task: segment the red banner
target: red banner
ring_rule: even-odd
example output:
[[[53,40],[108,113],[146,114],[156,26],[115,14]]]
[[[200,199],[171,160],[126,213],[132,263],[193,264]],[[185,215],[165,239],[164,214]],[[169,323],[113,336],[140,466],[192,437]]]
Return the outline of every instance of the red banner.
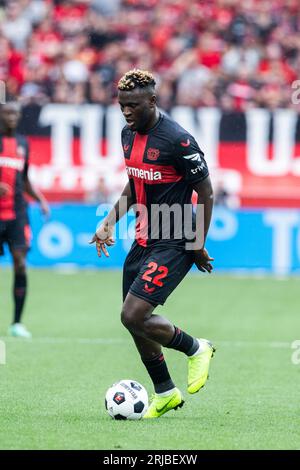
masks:
[[[251,110],[246,113],[224,114],[218,109],[208,109],[192,110],[188,108],[179,107],[172,110],[173,117],[185,128],[192,133],[205,153],[216,191],[222,191],[228,195],[234,197],[237,204],[250,207],[270,206],[279,207],[300,207],[300,128],[299,115],[291,110],[277,110],[272,113],[262,109]],[[21,124],[21,131],[28,135],[31,149],[30,155],[32,179],[46,194],[52,200],[93,200],[100,191],[104,199],[112,200],[120,192],[127,178],[124,166],[120,135],[124,122],[118,107],[112,106],[106,109],[96,105],[70,106],[50,104],[38,110],[27,109]]]

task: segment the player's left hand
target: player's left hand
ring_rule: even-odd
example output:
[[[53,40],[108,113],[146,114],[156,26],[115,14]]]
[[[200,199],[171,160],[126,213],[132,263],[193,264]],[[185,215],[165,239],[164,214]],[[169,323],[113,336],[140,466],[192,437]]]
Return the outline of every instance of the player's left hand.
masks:
[[[42,200],[40,203],[41,210],[43,215],[48,219],[50,216],[50,208],[46,200]]]
[[[201,250],[196,250],[194,253],[194,261],[198,269],[203,272],[208,271],[206,272],[211,273],[213,269],[213,267],[210,261],[214,261],[214,258],[211,258],[206,249],[202,248]]]

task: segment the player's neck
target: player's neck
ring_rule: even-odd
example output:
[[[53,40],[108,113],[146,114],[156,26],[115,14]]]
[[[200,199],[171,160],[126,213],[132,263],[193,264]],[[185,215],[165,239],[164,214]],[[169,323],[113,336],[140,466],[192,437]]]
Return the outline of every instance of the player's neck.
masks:
[[[153,116],[149,122],[145,127],[145,128],[139,131],[140,134],[145,134],[149,132],[153,127],[155,127],[158,122],[160,118],[160,114],[157,108]]]
[[[2,133],[3,136],[8,137],[14,137],[16,132],[16,130],[14,129],[3,129],[1,133]]]

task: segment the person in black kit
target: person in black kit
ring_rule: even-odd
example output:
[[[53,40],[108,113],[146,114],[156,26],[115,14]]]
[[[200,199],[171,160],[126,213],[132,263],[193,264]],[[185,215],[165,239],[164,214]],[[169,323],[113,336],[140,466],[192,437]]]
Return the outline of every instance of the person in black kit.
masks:
[[[171,378],[162,352],[161,346],[184,352],[188,357],[188,393],[196,393],[203,387],[207,379],[209,366],[214,349],[210,341],[202,338],[198,339],[186,333],[163,317],[152,313],[158,304],[163,305],[166,299],[182,280],[195,262],[199,270],[210,273],[213,269],[210,256],[204,246],[211,219],[213,200],[212,188],[204,155],[193,137],[171,118],[159,112],[156,105],[155,80],[152,74],[146,71],[135,69],[126,73],[118,83],[118,98],[121,109],[127,123],[122,132],[122,142],[127,173],[129,180],[119,200],[97,230],[91,242],[96,244],[98,254],[108,256],[107,247],[114,245],[113,232],[115,223],[134,205],[137,213],[136,230],[136,238],[124,263],[123,278],[123,304],[121,321],[131,334],[145,366],[154,384],[155,394],[144,418],[156,418],[171,410],[182,406],[184,402],[181,391],[175,386]],[[197,211],[203,210],[204,223],[202,244],[191,250],[186,248],[187,238],[184,234],[178,236],[178,228],[182,229],[179,234],[184,232],[184,221],[179,217],[180,223],[170,222],[170,235],[163,237],[164,224],[158,217],[154,218],[150,210],[154,207],[167,207],[171,208],[175,205],[181,209],[186,205],[192,210],[191,200],[193,189],[198,193],[198,202]]]
[[[0,124],[1,128],[0,135],[0,255],[3,255],[3,244],[7,242],[13,259],[14,273],[13,295],[14,301],[14,318],[8,332],[11,336],[30,338],[31,334],[21,322],[27,289],[26,256],[30,241],[30,230],[27,213],[27,206],[24,197],[24,192],[40,203],[42,211],[45,215],[49,215],[49,208],[45,199],[32,185],[28,177],[29,157],[29,149],[27,140],[24,136],[17,134],[16,130],[20,116],[20,108],[17,102],[8,102],[0,107]]]

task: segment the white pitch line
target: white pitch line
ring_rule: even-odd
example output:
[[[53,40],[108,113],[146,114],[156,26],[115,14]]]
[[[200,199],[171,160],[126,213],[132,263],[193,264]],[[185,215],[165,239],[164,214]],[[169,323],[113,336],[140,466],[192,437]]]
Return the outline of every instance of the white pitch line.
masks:
[[[268,341],[214,341],[215,344],[216,342],[216,348],[219,343],[221,346],[230,347],[255,347],[278,348],[291,348],[291,345],[292,341],[290,342]]]
[[[5,342],[9,342],[13,343],[22,342],[22,344],[30,344],[34,343],[47,344],[63,344],[67,343],[72,344],[76,343],[83,344],[116,344],[125,343],[129,342],[129,340],[118,338],[94,338],[60,337],[37,337],[29,339],[8,337],[1,337]]]
[[[75,344],[73,343],[94,345],[103,344],[114,344],[131,343],[131,339],[115,338],[98,338],[58,337],[37,337],[30,339],[26,339],[7,337],[0,337],[6,342],[17,344],[19,342],[23,344]],[[214,344],[216,348],[221,347],[231,347],[242,348],[253,347],[290,349],[292,342],[264,341],[247,341],[237,340],[239,341],[214,340]]]

